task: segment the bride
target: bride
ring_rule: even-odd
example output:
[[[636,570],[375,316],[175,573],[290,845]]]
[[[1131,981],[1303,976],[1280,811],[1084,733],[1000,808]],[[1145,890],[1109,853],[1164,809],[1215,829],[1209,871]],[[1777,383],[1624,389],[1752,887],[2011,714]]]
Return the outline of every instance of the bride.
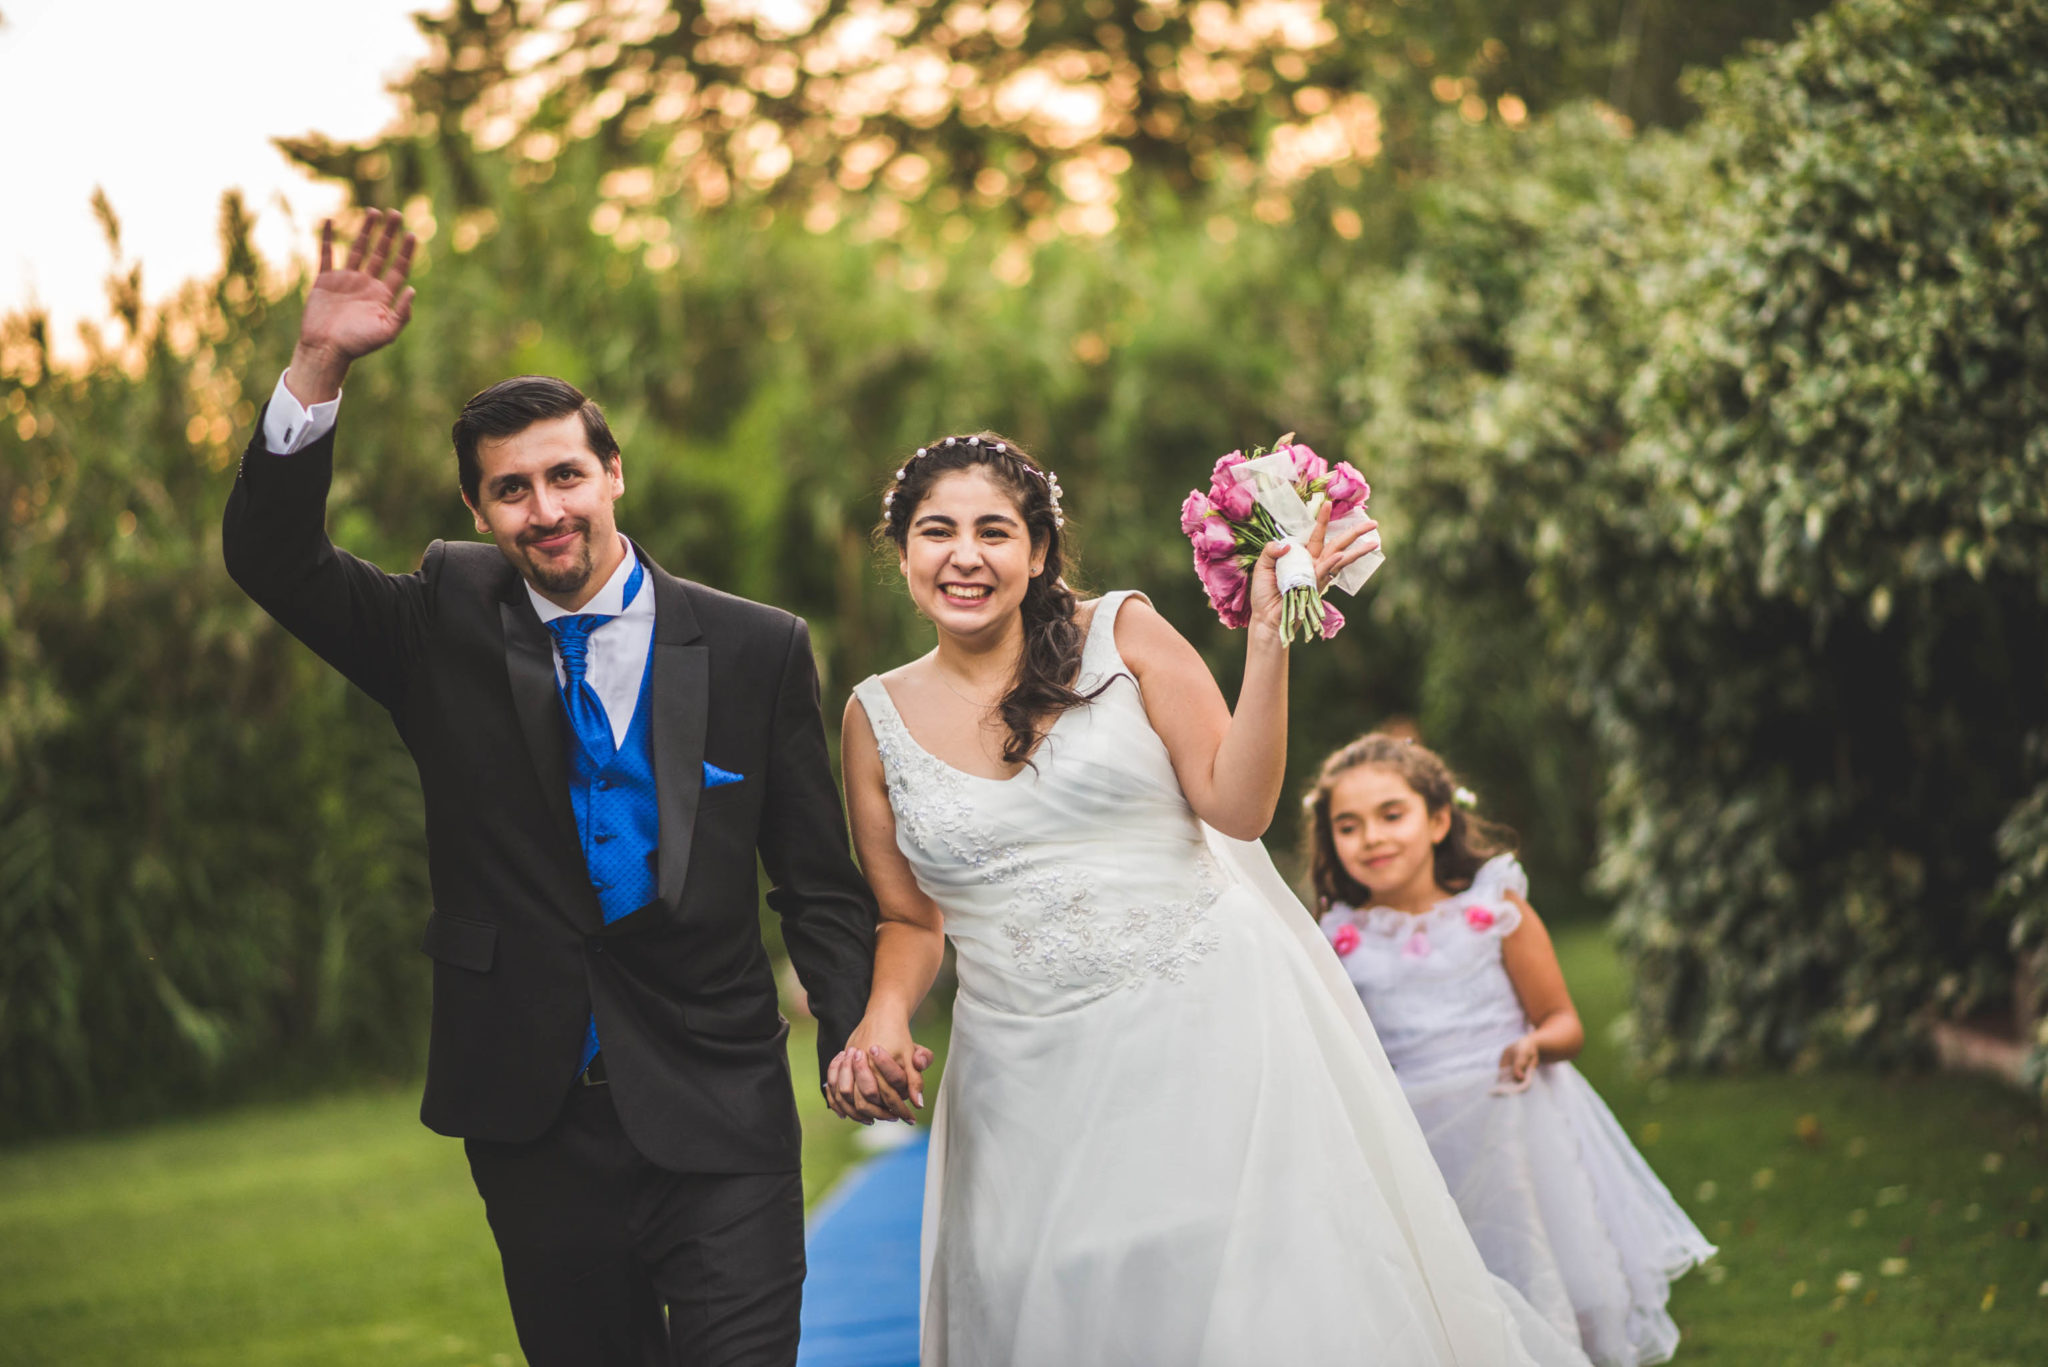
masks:
[[[843,762],[857,850],[883,910],[867,1016],[827,1071],[833,1109],[856,1119],[910,1118],[925,1099],[909,1022],[953,940],[959,981],[948,1061],[936,1100],[923,1218],[923,1367],[1319,1367],[1330,1365],[1585,1363],[1483,1266],[1362,1010],[1331,951],[1258,845],[1283,789],[1287,665],[1271,547],[1255,569],[1244,678],[1234,715],[1196,651],[1138,594],[1079,603],[1063,581],[1058,480],[1013,443],[988,433],[943,439],[906,461],[885,501],[884,523],[916,606],[938,629],[932,653],[857,687],[845,713]],[[1378,542],[1367,527],[1309,548],[1323,582]]]

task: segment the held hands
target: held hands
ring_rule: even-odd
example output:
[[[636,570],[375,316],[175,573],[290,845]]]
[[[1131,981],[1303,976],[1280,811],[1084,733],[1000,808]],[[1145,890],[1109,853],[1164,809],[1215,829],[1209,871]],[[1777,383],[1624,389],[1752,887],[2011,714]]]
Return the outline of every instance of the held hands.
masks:
[[[867,1125],[878,1119],[915,1123],[915,1108],[924,1106],[922,1075],[932,1062],[933,1051],[913,1042],[906,1019],[869,1017],[852,1033],[846,1049],[834,1057],[827,1069],[825,1087],[828,1104],[835,1114]]]
[[[293,394],[308,405],[336,398],[350,363],[394,341],[409,320],[415,291],[405,284],[417,243],[412,233],[403,232],[400,212],[371,209],[341,268],[334,268],[333,221],[323,221],[319,270],[309,293],[287,382]]]
[[[1318,591],[1325,590],[1340,571],[1380,547],[1376,521],[1370,520],[1341,532],[1333,541],[1328,536],[1331,507],[1326,502],[1319,511],[1305,547],[1315,564]],[[1277,578],[1277,563],[1288,547],[1286,542],[1268,543],[1251,573],[1250,614],[1252,627],[1277,638],[1281,625],[1282,597]]]

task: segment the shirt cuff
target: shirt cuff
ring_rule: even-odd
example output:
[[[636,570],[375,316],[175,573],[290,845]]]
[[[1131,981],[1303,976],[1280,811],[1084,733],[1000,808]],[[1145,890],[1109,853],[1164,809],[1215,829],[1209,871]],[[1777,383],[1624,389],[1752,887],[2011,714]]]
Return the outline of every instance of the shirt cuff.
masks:
[[[284,382],[288,371],[281,374],[265,413],[263,433],[267,450],[274,455],[287,456],[297,453],[326,435],[336,424],[340,397],[305,408]]]

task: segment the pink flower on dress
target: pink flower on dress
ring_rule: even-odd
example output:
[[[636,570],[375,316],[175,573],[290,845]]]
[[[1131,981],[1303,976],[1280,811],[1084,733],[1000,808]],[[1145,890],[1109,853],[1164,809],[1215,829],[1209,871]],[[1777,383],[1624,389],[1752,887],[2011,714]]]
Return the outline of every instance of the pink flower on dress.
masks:
[[[1474,906],[1468,908],[1465,914],[1466,923],[1476,932],[1483,932],[1491,928],[1498,919],[1494,912],[1484,907]]]
[[[1347,957],[1357,948],[1360,941],[1360,934],[1354,925],[1346,924],[1337,929],[1332,938],[1332,945],[1339,957]]]
[[[1401,952],[1405,958],[1418,959],[1428,957],[1432,950],[1432,945],[1425,931],[1419,928],[1412,933]]]

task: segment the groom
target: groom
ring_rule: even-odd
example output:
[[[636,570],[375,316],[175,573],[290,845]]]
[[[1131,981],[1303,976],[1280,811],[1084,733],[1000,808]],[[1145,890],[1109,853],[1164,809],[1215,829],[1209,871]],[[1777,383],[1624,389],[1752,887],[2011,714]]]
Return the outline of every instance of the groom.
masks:
[[[463,499],[493,546],[432,542],[416,573],[392,576],[332,546],[323,529],[342,380],[351,363],[394,340],[410,318],[412,240],[395,213],[373,212],[338,270],[329,223],[294,353],[246,452],[225,513],[224,552],[231,577],[283,625],[387,710],[420,771],[434,906],[421,945],[434,961],[433,1015],[422,1121],[462,1139],[497,1242],[520,1344],[534,1366],[793,1363],[804,1261],[798,1126],[773,973],[758,932],[756,853],[772,885],[767,896],[819,1023],[821,1069],[861,1020],[871,973],[876,907],[852,860],[819,712],[817,675],[802,620],[668,575],[615,528],[614,506],[624,490],[621,454],[598,407],[562,380],[520,376],[471,398],[452,429]]]

